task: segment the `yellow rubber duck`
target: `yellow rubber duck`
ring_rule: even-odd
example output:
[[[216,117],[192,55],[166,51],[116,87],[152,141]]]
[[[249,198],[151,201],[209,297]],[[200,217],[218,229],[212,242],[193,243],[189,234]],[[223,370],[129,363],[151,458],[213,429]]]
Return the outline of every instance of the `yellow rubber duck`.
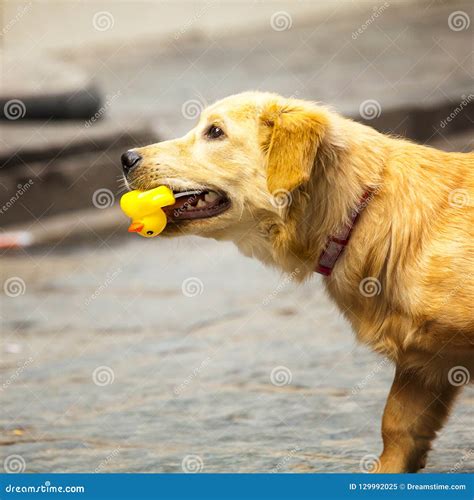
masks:
[[[128,230],[130,232],[135,232],[144,237],[149,238],[157,236],[165,229],[167,222],[167,217],[161,207],[172,205],[176,202],[173,192],[166,186],[161,186],[147,191],[140,191],[136,190],[128,192],[121,197],[120,204],[122,211],[133,220]]]

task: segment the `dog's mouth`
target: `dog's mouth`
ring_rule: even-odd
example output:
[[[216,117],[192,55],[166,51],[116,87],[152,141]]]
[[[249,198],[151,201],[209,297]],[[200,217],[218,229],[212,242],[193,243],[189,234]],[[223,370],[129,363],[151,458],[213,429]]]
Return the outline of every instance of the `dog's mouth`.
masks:
[[[172,206],[162,208],[170,220],[174,221],[196,219],[202,219],[214,217],[224,212],[230,208],[231,203],[229,198],[224,193],[209,189],[202,190],[193,190],[179,191],[173,190],[176,201]]]

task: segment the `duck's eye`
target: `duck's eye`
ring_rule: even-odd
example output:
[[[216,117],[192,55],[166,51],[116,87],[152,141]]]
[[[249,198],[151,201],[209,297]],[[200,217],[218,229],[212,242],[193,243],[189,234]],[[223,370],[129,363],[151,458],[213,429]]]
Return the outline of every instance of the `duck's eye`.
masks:
[[[224,132],[221,128],[214,125],[211,125],[207,131],[206,133],[206,137],[210,139],[216,139],[220,138],[224,136]]]
[[[148,236],[149,235],[153,235],[153,231],[147,231]]]

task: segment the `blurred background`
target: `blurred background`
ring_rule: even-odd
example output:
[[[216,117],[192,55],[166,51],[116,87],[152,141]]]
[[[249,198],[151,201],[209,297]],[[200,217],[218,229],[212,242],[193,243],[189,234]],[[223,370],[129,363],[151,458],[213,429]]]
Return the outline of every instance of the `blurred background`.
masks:
[[[118,209],[121,153],[130,148],[178,136],[191,129],[205,106],[226,95],[254,88],[324,102],[344,114],[379,129],[450,151],[472,151],[474,140],[473,36],[474,6],[470,0],[338,1],[255,1],[247,0],[145,1],[3,0],[0,4],[0,246],[1,255],[0,436],[1,463],[5,472],[354,472],[370,470],[381,450],[380,418],[393,373],[390,363],[356,344],[349,327],[323,293],[319,276],[302,286],[242,256],[231,245],[197,238],[143,240],[126,232],[127,221]],[[467,388],[430,456],[427,471],[474,472],[473,391]]]

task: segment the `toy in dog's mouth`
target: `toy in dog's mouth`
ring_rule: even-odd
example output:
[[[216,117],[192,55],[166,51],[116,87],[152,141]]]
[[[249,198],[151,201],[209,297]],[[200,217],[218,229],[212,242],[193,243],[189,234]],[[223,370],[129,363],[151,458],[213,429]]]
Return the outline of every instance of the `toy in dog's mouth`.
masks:
[[[230,208],[231,203],[229,199],[224,193],[208,189],[205,190],[172,191],[176,200],[175,204],[163,208],[168,218],[173,221],[196,219],[203,219],[213,217],[218,215]]]

